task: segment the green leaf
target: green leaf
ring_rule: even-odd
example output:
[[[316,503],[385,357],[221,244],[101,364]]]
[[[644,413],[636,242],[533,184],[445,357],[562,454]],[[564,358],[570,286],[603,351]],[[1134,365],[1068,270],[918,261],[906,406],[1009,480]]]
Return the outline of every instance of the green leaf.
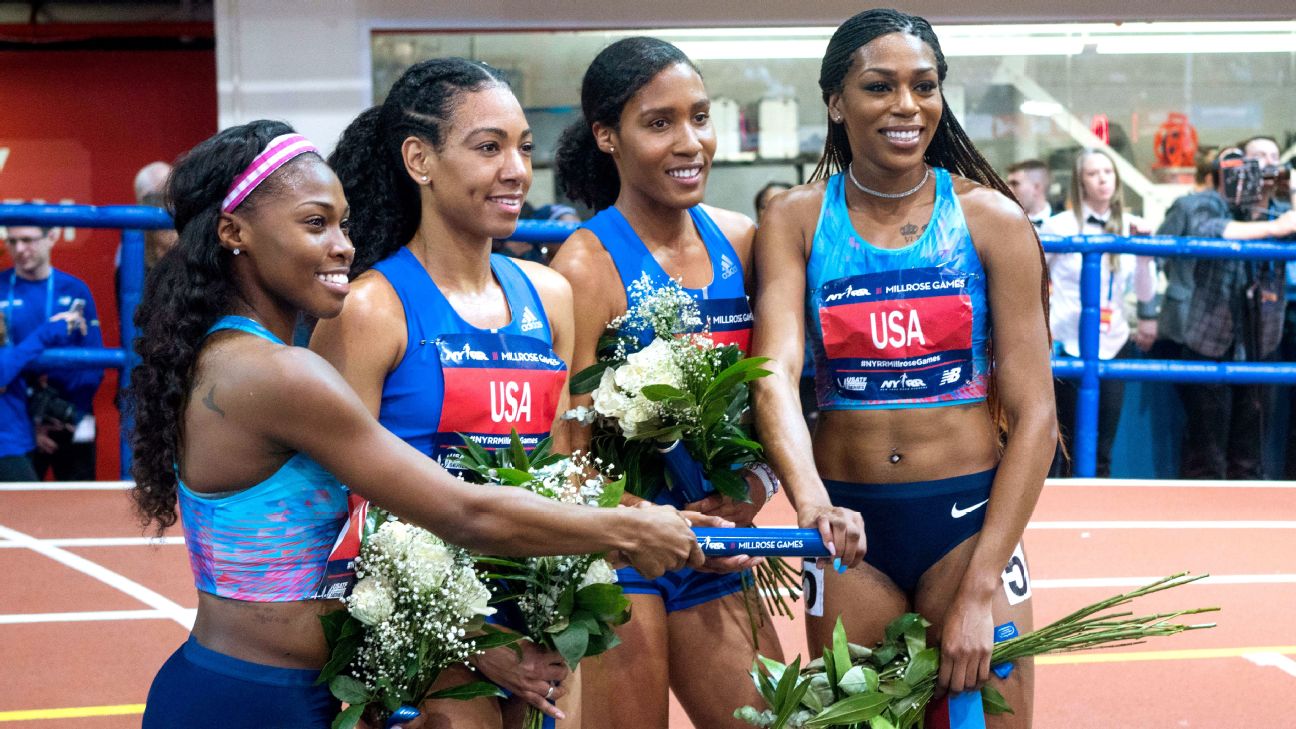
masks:
[[[993,686],[988,683],[981,688],[981,693],[983,708],[986,714],[993,715],[997,715],[1007,713],[1014,713],[1011,707],[1001,693]]]
[[[511,431],[509,450],[510,464],[512,467],[524,472],[529,472],[530,463],[526,450],[523,445],[517,431],[514,427]]]
[[[652,384],[644,387],[641,391],[642,396],[651,401],[657,402],[675,399],[688,399],[688,394],[677,388],[669,385],[661,384]]]
[[[761,368],[770,359],[763,357],[753,357],[740,360],[720,372],[706,389],[700,401],[707,402],[713,398],[730,399],[724,396],[734,388],[749,380],[748,372]],[[754,375],[749,379],[754,379],[763,375]],[[765,374],[769,374],[768,370],[762,370]]]
[[[362,641],[362,633],[355,633],[347,634],[344,625],[343,634],[337,644],[333,646],[329,660],[321,671],[318,683],[324,683],[339,675],[352,661]],[[354,623],[359,624],[358,619]]]
[[[754,662],[752,667],[751,674],[762,697],[768,706],[774,706],[776,695],[776,685],[774,681],[766,671],[762,670],[759,663]]]
[[[927,647],[926,640],[926,620],[908,623],[904,629],[904,638],[908,655],[911,659]]]
[[[458,686],[452,687],[429,693],[425,698],[430,699],[440,699],[465,701],[483,697],[489,697],[506,698],[506,694],[495,684],[484,681],[474,681]]]
[[[890,701],[890,697],[877,693],[867,693],[849,697],[834,704],[818,714],[805,725],[808,729],[830,727],[836,725],[857,723],[871,720],[882,712]]]
[[[786,667],[777,681],[775,692],[775,700],[770,707],[780,714],[786,708],[799,681],[800,663],[799,655],[793,662]],[[799,705],[799,696],[793,706]]]
[[[603,491],[598,500],[599,507],[604,508],[611,508],[619,505],[621,499],[624,493],[626,485],[626,478],[623,476],[620,478],[604,485]]]
[[[881,666],[885,666],[891,662],[899,653],[899,648],[892,643],[888,642],[882,644],[874,650],[873,657],[877,665]]]
[[[363,714],[365,708],[365,704],[354,704],[338,714],[333,721],[331,725],[331,729],[354,729],[358,724]]]
[[[895,725],[884,715],[879,715],[869,720],[869,729],[897,729]]]
[[[836,622],[833,632],[833,659],[835,666],[835,678],[834,685],[839,687],[842,680],[851,667],[848,644],[843,623],[839,617]]]
[[[343,702],[350,704],[364,704],[371,700],[368,688],[360,681],[352,676],[344,675],[336,675],[329,682],[329,689],[333,696]]]
[[[589,633],[584,628],[574,625],[561,632],[553,635],[554,646],[563,657],[567,664],[574,670],[581,659],[585,657],[586,652],[589,642]]]
[[[489,625],[483,627],[484,634],[471,639],[474,647],[477,651],[483,651],[495,648],[514,645],[520,641],[523,636],[513,632],[502,630]]]
[[[509,467],[499,467],[494,469],[496,480],[506,485],[516,486],[528,483],[534,480],[534,476],[527,471]]]
[[[747,481],[735,471],[725,470],[719,470],[712,475],[710,479],[712,484],[717,492],[741,503],[750,503],[749,487]]]
[[[544,465],[548,465],[551,460],[549,456],[557,454],[551,454],[552,444],[552,437],[546,437],[540,441],[531,451],[529,455],[531,466],[533,469]]]
[[[876,673],[874,673],[874,683],[871,689],[866,671],[872,670],[862,666],[853,666],[842,676],[838,684],[842,691],[848,695],[854,695],[875,690],[876,686]]]
[[[575,593],[575,604],[580,607],[591,612],[602,621],[612,623],[618,621],[629,608],[630,604],[619,584],[594,584],[586,586]]]
[[[905,613],[894,619],[885,629],[885,643],[896,643],[914,624],[921,624],[925,622],[919,614],[915,613]]]
[[[603,373],[612,363],[607,362],[598,362],[571,376],[569,386],[570,394],[586,394],[592,392],[599,386]]]
[[[939,661],[939,651],[935,648],[927,648],[914,655],[905,670],[903,679],[906,684],[914,686],[935,672]]]

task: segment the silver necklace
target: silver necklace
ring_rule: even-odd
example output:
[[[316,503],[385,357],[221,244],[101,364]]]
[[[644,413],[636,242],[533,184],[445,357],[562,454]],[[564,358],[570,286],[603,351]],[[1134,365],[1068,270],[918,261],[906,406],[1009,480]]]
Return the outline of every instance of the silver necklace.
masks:
[[[924,186],[930,176],[931,168],[926,166],[924,175],[920,182],[909,190],[897,193],[887,193],[874,190],[865,186],[858,181],[853,174],[853,165],[848,165],[847,171],[849,179],[858,190],[867,194],[886,199],[898,199],[907,197],[915,193]]]

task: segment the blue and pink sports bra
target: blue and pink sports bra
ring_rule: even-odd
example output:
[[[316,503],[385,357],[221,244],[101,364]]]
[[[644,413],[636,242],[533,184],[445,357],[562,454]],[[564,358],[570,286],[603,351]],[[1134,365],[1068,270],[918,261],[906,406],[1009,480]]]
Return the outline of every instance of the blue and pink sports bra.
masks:
[[[192,491],[177,477],[179,506],[184,534],[197,589],[224,598],[257,602],[282,602],[316,598],[331,548],[348,515],[348,490],[327,471],[304,454],[296,453],[268,478],[249,488],[227,495],[209,495]],[[224,316],[206,334],[224,330],[238,330],[283,345],[283,341],[254,320],[238,316]]]
[[[895,250],[874,247],[854,230],[845,201],[844,173],[835,174],[828,181],[807,267],[807,328],[815,363],[817,401],[820,410],[885,409],[942,406],[985,400],[988,384],[988,346],[990,325],[985,276],[948,171],[935,167],[936,193],[931,221],[915,243]]]
[[[478,329],[459,316],[416,257],[406,247],[373,266],[387,278],[403,304],[407,330],[405,356],[384,382],[378,421],[398,436],[455,473],[460,458],[454,448],[464,444],[461,433],[490,451],[509,446],[511,432],[516,429],[525,447],[531,449],[549,435],[566,381],[567,366],[554,351],[548,318],[538,293],[516,263],[501,255],[491,255],[491,268],[506,297],[512,315],[509,324],[497,329]]]
[[[735,344],[745,353],[750,351],[752,331],[752,314],[745,290],[744,274],[740,260],[727,238],[699,204],[690,208],[688,212],[706,247],[711,264],[713,276],[710,284],[700,289],[683,289],[698,301],[703,324],[709,328],[712,340],[720,345]],[[652,255],[623,214],[614,206],[601,211],[581,227],[593,232],[611,256],[628,296],[631,285],[646,273],[657,285],[665,285],[672,280]],[[641,346],[647,345],[653,337],[652,332],[637,332]]]

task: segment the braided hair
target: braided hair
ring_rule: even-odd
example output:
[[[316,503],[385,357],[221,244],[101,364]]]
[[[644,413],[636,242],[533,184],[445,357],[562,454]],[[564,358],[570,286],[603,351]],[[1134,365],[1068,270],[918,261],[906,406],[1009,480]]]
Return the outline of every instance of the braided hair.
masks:
[[[664,40],[648,37],[630,37],[618,41],[603,49],[594,59],[583,77],[581,89],[582,117],[567,128],[560,137],[554,163],[557,185],[569,199],[579,201],[596,211],[611,207],[619,196],[620,182],[615,163],[611,156],[598,148],[593,132],[593,124],[598,123],[611,128],[619,128],[621,114],[628,101],[664,69],[681,63],[698,70],[680,49]]]
[[[419,225],[422,213],[418,185],[406,172],[402,151],[403,141],[414,135],[439,150],[444,147],[445,134],[464,94],[496,86],[509,87],[501,72],[484,63],[456,57],[426,60],[409,67],[393,86],[384,102],[363,112],[346,128],[328,161],[340,179],[350,207],[351,237],[356,250],[351,272],[355,277],[411,241]]]
[[[159,533],[176,522],[177,478],[175,468],[180,460],[185,411],[192,388],[196,362],[209,327],[229,309],[236,295],[231,273],[231,254],[219,244],[217,228],[221,215],[221,204],[232,182],[274,138],[294,131],[282,122],[261,120],[223,130],[192,149],[178,162],[167,181],[166,198],[179,237],[176,245],[151,269],[135,319],[139,334],[133,345],[141,361],[133,370],[125,404],[135,417],[135,427],[130,437],[135,485],[130,494],[143,524],[156,523]],[[269,177],[241,202],[237,210],[247,212],[282,192],[293,167],[308,159],[320,163],[319,157],[310,153],[292,161]]]
[[[842,23],[831,38],[822,61],[819,82],[823,100],[827,106],[831,95],[842,93],[846,76],[855,60],[856,51],[881,36],[896,33],[915,36],[931,49],[935,57],[938,80],[943,84],[949,68],[937,37],[926,19],[891,9],[874,9],[859,13]],[[1006,183],[977,149],[957,120],[942,95],[942,114],[932,139],[924,154],[924,161],[929,165],[942,168],[997,191],[1012,200],[1016,200]],[[853,155],[844,123],[833,122],[830,116],[824,150],[810,181],[822,180],[849,167]],[[1006,420],[998,399],[994,363],[991,358],[988,399],[990,410],[1002,436],[1006,434]],[[1038,249],[1042,268],[1040,295],[1046,328],[1048,324],[1049,281],[1047,264],[1042,247]]]

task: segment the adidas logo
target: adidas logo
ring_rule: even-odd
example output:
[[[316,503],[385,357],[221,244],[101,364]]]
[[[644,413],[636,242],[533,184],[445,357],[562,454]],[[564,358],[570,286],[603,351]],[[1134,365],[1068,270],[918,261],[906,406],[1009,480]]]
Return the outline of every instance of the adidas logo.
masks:
[[[521,319],[520,326],[521,331],[526,332],[536,329],[542,328],[543,324],[539,318],[527,307],[524,307]]]
[[[721,274],[723,279],[727,279],[738,273],[738,269],[735,265],[727,256],[722,254],[720,262],[721,264]]]

